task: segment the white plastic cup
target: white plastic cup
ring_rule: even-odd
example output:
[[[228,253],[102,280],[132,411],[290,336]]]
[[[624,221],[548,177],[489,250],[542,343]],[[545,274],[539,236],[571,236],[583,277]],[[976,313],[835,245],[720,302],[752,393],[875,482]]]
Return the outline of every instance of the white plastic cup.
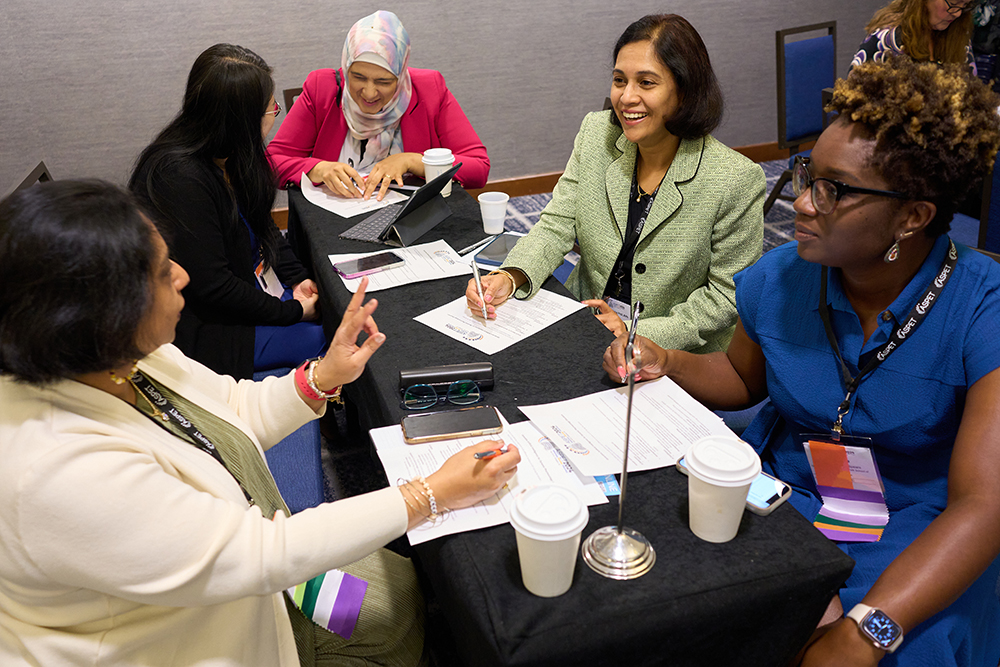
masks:
[[[761,470],[760,459],[754,450],[746,443],[733,436],[708,436],[693,443],[684,458],[690,474],[688,483],[689,503],[689,526],[694,534],[705,541],[716,543],[728,542],[737,535],[750,486]]]
[[[427,150],[423,153],[422,160],[425,171],[425,181],[430,181],[434,178],[442,174],[452,167],[454,160],[454,156],[451,150],[447,148],[433,148]],[[451,195],[452,188],[450,179],[441,192],[442,196],[447,197]]]
[[[509,195],[502,192],[484,192],[477,197],[480,205],[483,222],[484,232],[487,234],[501,234],[504,230],[504,221],[506,216],[507,204],[509,200]]]
[[[510,521],[515,530],[519,558],[523,582],[528,591],[540,597],[557,597],[567,592],[572,584],[582,531],[589,521],[589,509],[572,490],[556,484],[543,484],[527,489],[516,498],[510,512]]]

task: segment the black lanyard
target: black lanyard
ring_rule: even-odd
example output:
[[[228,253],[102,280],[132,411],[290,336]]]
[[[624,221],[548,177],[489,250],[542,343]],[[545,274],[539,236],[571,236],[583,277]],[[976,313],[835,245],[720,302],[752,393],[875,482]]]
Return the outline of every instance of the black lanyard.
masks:
[[[620,252],[617,258],[611,275],[608,281],[605,291],[605,296],[619,297],[622,290],[624,277],[631,269],[631,263],[630,259],[633,255],[645,223],[655,199],[659,186],[647,196],[647,201],[645,207],[633,228],[628,229]],[[632,197],[639,197],[639,188],[637,180],[637,173],[634,173],[629,203],[631,208]]]
[[[210,439],[199,431],[140,371],[136,371],[129,379],[136,389],[140,390],[160,414],[158,418],[149,415],[136,407],[139,412],[149,417],[156,423],[173,435],[176,435],[165,425],[171,421],[175,422],[200,450],[210,455],[228,471],[238,483],[249,503],[254,504],[252,498],[241,482],[227,465]]]
[[[957,265],[957,251],[953,241],[949,240],[949,248],[938,274],[928,287],[924,295],[911,310],[904,322],[897,327],[888,341],[873,354],[867,364],[853,378],[843,359],[831,324],[827,299],[828,267],[822,266],[819,309],[829,343],[841,367],[843,381],[846,386],[846,396],[838,408],[837,418],[832,428],[835,435],[843,434],[842,419],[850,411],[850,400],[859,386],[874,370],[914,332],[932,308]]]

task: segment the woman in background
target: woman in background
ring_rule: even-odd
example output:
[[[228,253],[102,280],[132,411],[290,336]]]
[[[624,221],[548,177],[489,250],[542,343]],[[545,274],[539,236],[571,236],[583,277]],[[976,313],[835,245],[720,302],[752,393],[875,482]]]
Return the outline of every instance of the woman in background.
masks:
[[[1000,562],[1000,383],[1000,265],[976,251],[951,243],[947,233],[952,216],[975,181],[990,169],[1000,141],[998,98],[959,64],[940,66],[897,57],[859,66],[836,84],[831,105],[840,117],[821,134],[809,158],[796,160],[795,242],[773,249],[737,277],[738,327],[727,352],[701,356],[665,349],[638,337],[642,380],[667,375],[709,407],[731,411],[771,398],[741,437],[760,452],[764,470],[794,487],[790,502],[809,520],[817,521],[822,502],[804,442],[822,440],[837,457],[836,441],[871,451],[882,485],[889,520],[877,541],[841,541],[839,547],[856,561],[854,570],[831,604],[820,635],[806,652],[803,666],[989,667],[1000,661],[1000,603],[996,594]],[[624,336],[605,353],[605,370],[616,380],[623,378]]]
[[[267,148],[279,185],[298,184],[303,172],[315,183],[324,183],[335,193],[345,197],[368,198],[378,190],[376,197],[381,200],[391,183],[403,184],[403,174],[410,173],[424,178],[423,152],[431,148],[449,148],[462,166],[455,178],[466,188],[484,187],[489,171],[488,153],[438,71],[409,68],[410,40],[405,28],[393,12],[378,11],[353,25],[344,44],[340,70],[322,69],[309,73],[300,95]]]
[[[181,112],[139,156],[128,187],[150,206],[166,230],[172,257],[186,269],[191,279],[184,291],[186,305],[178,327],[176,344],[184,353],[217,371],[239,379],[252,377],[253,371],[295,366],[303,360],[320,355],[327,345],[317,314],[318,290],[277,229],[270,214],[276,191],[263,143],[281,109],[274,99],[271,69],[256,53],[239,46],[218,43],[200,54],[190,71]]]
[[[862,43],[852,62],[852,67],[870,61],[881,62],[888,54],[905,54],[917,61],[966,64],[974,76],[976,68],[971,48],[971,39],[973,27],[972,16],[975,0],[892,0],[889,5],[877,11],[865,29],[870,33]]]
[[[325,355],[282,377],[239,382],[203,367],[170,344],[181,312],[187,273],[169,258],[165,242],[128,193],[100,181],[54,181],[18,191],[0,203],[0,401],[0,662],[4,667],[166,665],[191,667],[416,666],[423,656],[423,599],[412,562],[380,547],[449,508],[464,508],[492,495],[510,479],[520,458],[516,448],[492,460],[476,461],[473,447],[456,454],[428,477],[290,514],[267,468],[264,451],[322,412],[334,387],[355,380],[385,339],[372,317],[377,303],[364,300],[365,279],[351,301]],[[284,591],[338,567],[354,605],[334,604],[332,632],[308,619]]]
[[[723,99],[703,40],[689,22],[677,15],[649,15],[628,26],[614,47],[610,92],[613,110],[587,114],[576,138],[572,154],[550,202],[529,234],[515,245],[499,271],[482,279],[488,318],[498,318],[498,307],[510,297],[530,298],[578,241],[581,257],[566,286],[586,304],[597,309],[597,316],[615,336],[624,330],[631,302],[642,301],[643,334],[666,346],[702,352],[726,350],[736,319],[734,274],[754,262],[762,252],[764,176],[760,167],[710,136],[723,117]],[[472,313],[482,312],[474,283],[470,280],[466,294]]]

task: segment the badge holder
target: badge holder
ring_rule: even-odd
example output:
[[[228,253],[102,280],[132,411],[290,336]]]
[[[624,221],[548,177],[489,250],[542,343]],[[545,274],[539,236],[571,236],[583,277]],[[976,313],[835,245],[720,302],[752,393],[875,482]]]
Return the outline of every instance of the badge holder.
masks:
[[[618,520],[617,525],[600,528],[585,540],[581,548],[581,554],[586,564],[597,573],[608,578],[623,580],[638,578],[650,570],[655,563],[655,552],[647,539],[641,533],[623,526],[623,512],[626,496],[630,425],[635,379],[637,371],[633,349],[638,316],[642,308],[641,303],[637,302],[633,307],[629,337],[625,352],[628,363],[628,393],[623,462],[620,488]]]

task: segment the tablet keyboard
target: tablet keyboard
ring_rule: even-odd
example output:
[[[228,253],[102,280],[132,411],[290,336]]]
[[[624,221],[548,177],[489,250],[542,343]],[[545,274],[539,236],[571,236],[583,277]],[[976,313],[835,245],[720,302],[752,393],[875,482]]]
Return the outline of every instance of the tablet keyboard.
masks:
[[[339,238],[372,242],[380,242],[380,237],[382,233],[395,219],[404,204],[391,204],[380,209],[359,223],[340,234]]]

